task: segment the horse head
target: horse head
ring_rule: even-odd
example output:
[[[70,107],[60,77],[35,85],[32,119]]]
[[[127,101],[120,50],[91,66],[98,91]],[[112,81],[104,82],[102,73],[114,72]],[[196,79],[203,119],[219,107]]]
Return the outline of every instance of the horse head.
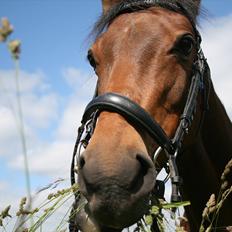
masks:
[[[146,112],[156,123],[167,138],[172,139],[175,135],[183,115],[184,110],[189,97],[189,92],[192,87],[191,83],[199,53],[199,35],[195,26],[196,17],[198,13],[200,1],[186,1],[142,0],[136,1],[102,0],[104,13],[96,25],[95,30],[98,34],[88,53],[88,58],[98,77],[97,86],[97,96],[106,96],[110,93],[115,94],[114,105],[125,98],[125,104],[135,106],[135,108]],[[120,230],[131,225],[141,218],[148,210],[151,193],[154,189],[157,172],[167,161],[165,154],[161,154],[154,165],[152,156],[160,145],[141,125],[133,122],[130,117],[125,116],[119,108],[111,110],[110,105],[113,104],[111,99],[107,107],[97,111],[91,138],[85,150],[78,158],[78,179],[81,192],[88,201],[86,212],[91,219],[100,228],[107,228],[107,231],[114,230]],[[191,129],[185,143],[191,143],[195,129]],[[198,124],[200,120],[197,110],[194,122]],[[123,99],[116,97],[123,95]]]

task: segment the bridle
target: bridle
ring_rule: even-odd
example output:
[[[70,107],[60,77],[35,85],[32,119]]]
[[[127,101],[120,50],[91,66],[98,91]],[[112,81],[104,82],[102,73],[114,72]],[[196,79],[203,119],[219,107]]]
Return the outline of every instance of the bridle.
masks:
[[[137,127],[148,133],[153,140],[158,144],[158,148],[154,154],[153,160],[155,163],[161,151],[164,151],[167,157],[167,168],[170,176],[172,188],[171,198],[171,202],[176,202],[181,201],[180,187],[183,179],[180,177],[176,163],[176,159],[178,155],[183,147],[183,142],[184,136],[188,133],[194,118],[194,116],[198,102],[199,95],[202,94],[204,104],[201,119],[201,123],[204,117],[204,113],[208,108],[208,101],[211,81],[210,78],[210,70],[200,45],[201,41],[201,37],[195,26],[196,38],[197,39],[196,46],[197,51],[196,58],[193,64],[191,81],[185,106],[176,131],[174,137],[170,139],[159,125],[141,106],[124,96],[114,93],[106,93],[102,95],[98,95],[97,86],[94,97],[87,106],[82,117],[81,124],[78,130],[78,134],[73,154],[71,168],[71,183],[72,185],[76,183],[75,173],[78,173],[78,159],[82,148],[86,148],[94,132],[98,117],[102,111],[114,112],[119,114],[125,118],[132,126]],[[161,181],[156,181],[156,189],[161,189],[161,192],[163,192],[164,183]]]
[[[102,95],[96,95],[89,103],[86,108],[82,117],[81,125],[78,130],[78,135],[73,155],[73,160],[71,170],[71,183],[75,184],[75,159],[79,146],[81,145],[86,148],[93,134],[98,116],[103,111],[115,112],[121,115],[133,125],[137,126],[148,133],[155,141],[159,146],[154,155],[154,162],[162,150],[164,150],[169,160],[170,174],[173,185],[177,185],[180,183],[180,179],[176,165],[175,159],[181,149],[184,136],[190,128],[193,120],[197,104],[197,100],[199,93],[205,86],[205,75],[206,69],[209,69],[201,48],[198,49],[197,59],[194,64],[194,74],[192,78],[186,103],[182,114],[180,118],[180,122],[173,139],[170,139],[159,125],[141,106],[124,96],[114,93],[106,93]],[[180,201],[178,191],[173,191],[172,197],[172,201]],[[206,99],[204,109],[207,109],[207,101]]]

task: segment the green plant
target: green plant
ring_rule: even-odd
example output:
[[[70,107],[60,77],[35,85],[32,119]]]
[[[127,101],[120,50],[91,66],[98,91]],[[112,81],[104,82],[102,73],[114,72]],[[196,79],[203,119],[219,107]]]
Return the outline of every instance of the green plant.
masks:
[[[225,228],[221,228],[217,227],[217,220],[221,209],[229,195],[232,193],[232,188],[231,179],[229,182],[229,176],[231,175],[232,171],[232,159],[231,159],[226,166],[221,176],[221,187],[217,200],[215,194],[211,195],[202,214],[202,220],[200,228],[200,232],[206,232],[215,231],[218,229],[224,229],[230,232],[231,228],[232,227]]]
[[[21,41],[19,40],[9,40],[9,36],[14,32],[13,27],[7,18],[2,18],[1,21],[2,26],[0,29],[0,42],[6,43],[11,56],[14,63],[14,68],[15,72],[14,79],[15,77],[16,96],[17,110],[16,110],[18,118],[18,124],[19,136],[21,143],[22,147],[22,151],[24,159],[24,166],[25,176],[26,186],[28,201],[27,208],[30,210],[32,202],[31,201],[31,190],[30,175],[28,161],[27,146],[25,132],[24,124],[23,109],[21,101],[21,92],[20,87],[19,74],[20,70],[19,61],[21,50]]]
[[[57,186],[57,181],[53,183],[47,188],[42,189],[44,190],[38,192],[37,195],[46,190],[50,191],[45,200],[36,207],[29,210],[27,207],[27,203],[28,199],[24,196],[21,200],[16,214],[10,213],[11,206],[7,206],[0,214],[0,230],[2,227],[3,231],[9,231],[8,229],[11,219],[16,218],[16,219],[20,218],[20,222],[15,223],[13,230],[13,232],[30,232],[43,231],[43,226],[50,217],[55,214],[56,211],[61,207],[69,200],[73,198],[74,196],[79,194],[79,190],[78,185],[74,185],[68,188],[56,190],[55,192],[50,192],[54,190],[54,186]],[[68,223],[69,215],[71,208],[69,208],[61,220],[58,225],[54,225],[54,229],[52,231],[60,232],[64,232],[66,227]],[[33,223],[28,227],[27,223],[32,217],[34,218]],[[78,208],[77,212],[85,206],[83,205]],[[60,182],[64,180],[60,180]]]
[[[184,228],[180,227],[177,222],[179,218],[176,213],[177,211],[180,207],[184,207],[190,205],[190,202],[188,201],[173,203],[168,203],[161,199],[156,199],[155,204],[152,205],[150,209],[148,214],[144,216],[144,217],[138,224],[138,230],[136,231],[147,232],[151,232],[152,230],[152,225],[156,220],[159,230],[162,232],[168,231],[185,232]],[[175,226],[171,225],[171,224],[166,218],[169,214],[173,221],[175,221]]]

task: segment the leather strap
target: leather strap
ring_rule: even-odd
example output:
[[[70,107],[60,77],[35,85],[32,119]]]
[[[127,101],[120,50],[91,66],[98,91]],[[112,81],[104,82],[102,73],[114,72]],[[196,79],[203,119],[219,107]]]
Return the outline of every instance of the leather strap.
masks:
[[[160,146],[166,150],[171,154],[175,152],[172,142],[167,136],[166,134],[156,121],[152,119],[152,117],[140,106],[136,103],[132,101],[128,98],[115,93],[106,93],[106,94],[98,96],[91,101],[87,106],[84,113],[82,120],[82,124],[84,124],[90,119],[92,114],[97,111],[99,115],[99,113],[103,111],[107,111],[119,113],[121,115],[135,126],[138,126],[145,130],[158,144]]]

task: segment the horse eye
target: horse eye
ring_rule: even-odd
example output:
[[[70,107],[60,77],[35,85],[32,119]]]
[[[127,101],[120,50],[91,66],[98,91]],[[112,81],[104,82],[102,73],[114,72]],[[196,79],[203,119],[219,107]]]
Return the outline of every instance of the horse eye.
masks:
[[[87,56],[87,58],[91,66],[95,69],[96,69],[96,62],[94,58],[91,50],[89,50]]]
[[[177,48],[180,53],[185,56],[191,55],[189,54],[192,52],[194,45],[194,41],[192,37],[193,36],[187,35],[186,35],[180,39],[177,45]]]

